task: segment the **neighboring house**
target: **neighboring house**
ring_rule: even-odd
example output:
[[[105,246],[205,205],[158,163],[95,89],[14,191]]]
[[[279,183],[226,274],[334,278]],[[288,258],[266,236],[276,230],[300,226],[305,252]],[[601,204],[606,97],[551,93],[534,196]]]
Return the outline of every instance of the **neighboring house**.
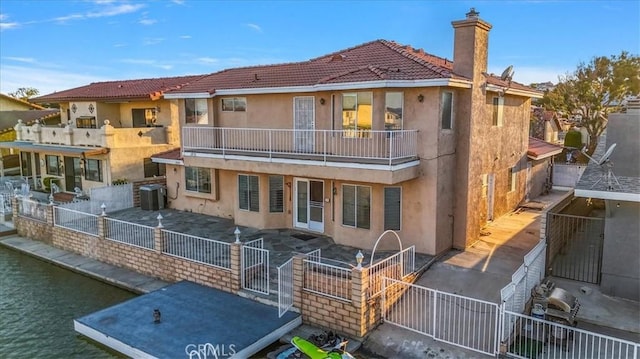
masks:
[[[331,236],[336,242],[371,249],[381,233],[390,229],[399,232],[405,246],[415,244],[418,251],[431,254],[441,253],[453,247],[463,249],[478,239],[481,229],[488,221],[513,210],[524,201],[527,191],[526,176],[531,98],[541,98],[541,93],[521,84],[487,74],[488,37],[491,27],[472,10],[463,21],[454,21],[454,62],[391,41],[377,40],[302,62],[230,69],[212,74],[165,93],[182,128],[182,145],[180,149],[155,155],[153,161],[167,166],[168,195],[171,207],[234,219],[240,225],[262,228],[294,228]]]
[[[533,137],[551,143],[559,143],[559,134],[561,131],[561,124],[555,111],[545,110],[541,107],[536,107],[532,109],[530,135]]]
[[[604,236],[600,286],[603,292],[610,295],[640,301],[640,222],[640,144],[638,140],[640,133],[640,99],[628,100],[626,113],[613,113],[609,115],[606,132],[601,138],[593,157],[595,161],[600,161],[611,146],[617,144],[610,155],[610,159],[601,166],[591,161],[575,188],[575,197],[605,200]]]
[[[562,153],[564,147],[544,141],[536,138],[530,137],[527,153],[528,158],[527,167],[526,182],[527,186],[526,199],[529,200],[547,193],[552,188],[553,180],[553,173],[554,163],[553,159],[555,155]]]
[[[47,109],[36,104],[32,104],[26,101],[2,94],[0,94],[0,142],[14,141],[16,138],[14,127],[20,118],[25,124],[32,124],[37,121],[51,125],[61,123],[58,109]],[[1,148],[0,152],[2,156],[0,160],[0,175],[11,174],[19,174],[19,162],[17,154],[13,154],[11,150],[6,148]]]
[[[121,179],[139,179],[163,174],[163,167],[153,163],[149,159],[152,154],[180,146],[176,112],[177,108],[169,101],[163,99],[163,92],[186,84],[198,78],[198,75],[172,78],[132,80],[96,83],[31,99],[38,103],[57,103],[60,107],[59,112],[63,126],[39,122],[29,125],[25,120],[14,123],[17,141],[0,143],[0,147],[20,151],[21,175],[29,180],[35,189],[43,188],[43,177],[54,177],[63,191],[73,192],[77,189],[85,191],[93,187],[101,187]]]

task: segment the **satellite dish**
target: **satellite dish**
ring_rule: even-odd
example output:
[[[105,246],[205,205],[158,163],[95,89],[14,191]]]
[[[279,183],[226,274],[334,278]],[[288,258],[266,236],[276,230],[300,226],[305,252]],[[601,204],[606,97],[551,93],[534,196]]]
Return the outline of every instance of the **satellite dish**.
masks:
[[[595,187],[599,183],[604,179],[607,183],[607,190],[613,190],[614,188],[613,183],[615,182],[620,189],[622,188],[619,182],[613,172],[613,163],[609,160],[617,144],[615,143],[610,146],[602,157],[597,161],[590,156],[586,154],[585,150],[583,149],[582,153],[592,161],[597,164],[600,168],[602,172],[601,178],[592,185],[591,188]]]
[[[514,65],[510,65],[502,72],[501,76],[501,80],[504,81],[511,81],[514,73],[513,66]]]

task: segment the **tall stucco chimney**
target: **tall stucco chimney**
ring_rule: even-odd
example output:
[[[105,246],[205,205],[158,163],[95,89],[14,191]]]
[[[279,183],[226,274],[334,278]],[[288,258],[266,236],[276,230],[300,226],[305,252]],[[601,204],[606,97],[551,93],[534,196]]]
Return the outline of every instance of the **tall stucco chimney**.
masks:
[[[483,72],[487,72],[488,50],[488,35],[492,25],[479,18],[479,14],[473,7],[466,15],[466,19],[451,22],[455,30],[454,39],[453,72],[459,75],[473,79],[479,79]]]

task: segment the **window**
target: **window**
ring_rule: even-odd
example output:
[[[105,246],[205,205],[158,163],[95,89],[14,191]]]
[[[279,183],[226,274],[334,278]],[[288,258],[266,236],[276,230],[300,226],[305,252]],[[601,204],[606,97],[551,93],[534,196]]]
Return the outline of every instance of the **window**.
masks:
[[[85,179],[91,181],[102,182],[103,178],[102,177],[102,171],[101,160],[91,159],[85,159]]]
[[[284,212],[284,190],[283,186],[284,184],[284,176],[271,175],[269,178],[269,212],[274,213],[280,213]]]
[[[185,172],[186,190],[188,191],[204,193],[211,193],[211,174],[209,168],[195,167],[185,167]]]
[[[444,129],[452,129],[453,123],[453,92],[446,91],[442,93],[441,98],[441,127],[444,131]]]
[[[151,158],[144,158],[143,160],[143,164],[144,176],[145,178],[157,176],[164,176],[166,173],[166,165],[162,163],[156,163],[152,162]]]
[[[342,110],[344,137],[370,137],[370,131],[372,128],[372,92],[360,92],[358,93],[353,93],[343,94]]]
[[[492,100],[492,125],[495,126],[502,126],[503,124],[503,114],[502,116],[503,110],[504,98],[502,97],[493,97]]]
[[[392,130],[402,130],[403,126],[403,92],[387,92],[385,96],[385,130],[389,131]]]
[[[208,124],[208,116],[207,99],[185,99],[185,123],[190,124]]]
[[[401,230],[401,187],[384,187],[384,230]]]
[[[508,180],[509,178],[508,185],[508,190],[512,192],[516,190],[517,180],[517,172],[515,167],[511,167],[508,171]]]
[[[133,127],[143,127],[154,126],[156,122],[156,108],[147,108],[145,109],[132,109],[132,113]]]
[[[20,152],[21,168],[21,175],[27,177],[28,177],[32,175],[32,162],[31,153],[29,152]]]
[[[96,119],[95,117],[91,116],[83,116],[76,118],[76,127],[79,128],[97,128]]]
[[[343,184],[342,189],[343,194],[342,199],[342,209],[343,225],[359,228],[368,229],[370,228],[370,208],[371,188],[366,186],[344,185]]]
[[[61,174],[60,168],[59,157],[58,156],[50,155],[46,155],[46,162],[47,166],[46,171],[47,174],[52,175],[60,176]]]
[[[239,206],[240,209],[255,212],[259,212],[259,180],[258,176],[246,175],[238,175],[238,182]]]
[[[222,111],[225,112],[242,112],[246,111],[246,98],[223,98],[221,102],[222,102]]]

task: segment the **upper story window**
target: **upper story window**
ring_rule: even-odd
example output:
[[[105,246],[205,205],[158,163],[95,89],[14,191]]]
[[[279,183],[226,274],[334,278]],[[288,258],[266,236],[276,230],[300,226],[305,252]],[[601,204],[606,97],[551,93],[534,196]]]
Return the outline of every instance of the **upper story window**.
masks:
[[[503,124],[503,112],[504,98],[499,96],[492,98],[492,126],[502,126]]]
[[[236,97],[234,98],[224,98],[221,100],[222,106],[222,112],[246,112],[246,98],[242,97]]]
[[[385,130],[402,130],[403,126],[403,92],[387,92],[385,95]]]
[[[370,131],[372,128],[372,92],[360,92],[356,93],[345,93],[342,97],[342,116],[344,136],[347,137],[370,137]]]
[[[185,99],[185,124],[208,124],[208,114],[207,99]]]
[[[97,124],[96,119],[94,116],[81,116],[76,118],[76,127],[79,128],[97,128]]]
[[[508,185],[508,192],[512,192],[516,190],[517,182],[517,171],[515,167],[512,167],[508,169],[508,180],[509,178]]]
[[[143,127],[154,126],[156,122],[156,108],[147,108],[145,109],[132,109],[132,113],[133,127]]]
[[[440,114],[441,120],[441,129],[445,130],[449,130],[453,128],[453,92],[447,91],[442,92],[441,99]]]

